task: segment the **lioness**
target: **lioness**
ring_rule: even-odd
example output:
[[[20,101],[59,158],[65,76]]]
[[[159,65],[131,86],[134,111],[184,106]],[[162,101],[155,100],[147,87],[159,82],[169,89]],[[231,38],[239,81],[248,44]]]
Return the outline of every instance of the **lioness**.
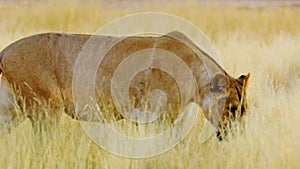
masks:
[[[66,34],[56,33],[45,33],[31,36],[18,41],[5,48],[0,54],[0,61],[1,65],[0,70],[2,74],[0,103],[1,121],[5,126],[14,125],[19,122],[14,120],[17,115],[14,105],[13,95],[17,92],[24,98],[25,103],[18,103],[22,106],[21,110],[26,111],[26,115],[34,123],[36,115],[31,112],[32,106],[37,103],[37,99],[46,101],[51,106],[51,114],[43,117],[57,119],[60,115],[58,109],[63,107],[66,113],[74,118],[81,119],[85,119],[85,117],[75,114],[72,93],[72,82],[74,67],[79,54],[86,43],[91,37],[90,35]],[[166,35],[155,37],[150,37],[134,36],[123,38],[119,37],[95,36],[92,39],[96,48],[100,43],[107,42],[117,42],[106,54],[98,68],[99,73],[97,73],[95,81],[97,85],[95,91],[100,94],[97,97],[97,103],[103,108],[102,104],[111,104],[111,95],[110,84],[115,70],[127,56],[141,50],[150,48],[166,50],[174,54],[182,60],[191,70],[196,80],[198,91],[199,99],[195,101],[201,106],[206,117],[215,127],[220,128],[229,121],[235,119],[235,117],[244,115],[247,107],[246,98],[246,91],[249,75],[243,75],[236,79],[227,74],[216,62],[184,35],[179,32],[173,32]],[[167,98],[168,104],[173,106],[167,106],[167,112],[171,112],[179,109],[180,97],[180,90],[172,76],[165,72],[155,69],[150,69],[139,72],[132,81],[129,87],[131,103],[136,107],[141,106],[142,99],[147,97],[148,91],[156,89],[160,89],[168,93]],[[175,120],[178,115],[171,113],[170,118]],[[114,104],[111,109],[116,112]],[[96,49],[90,53],[97,53]],[[44,111],[40,111],[41,117]]]

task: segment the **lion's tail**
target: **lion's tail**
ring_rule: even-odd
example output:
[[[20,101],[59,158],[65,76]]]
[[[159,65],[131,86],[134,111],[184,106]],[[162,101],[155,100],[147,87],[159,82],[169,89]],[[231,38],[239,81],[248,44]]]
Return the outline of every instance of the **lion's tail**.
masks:
[[[0,76],[2,73],[2,61],[3,57],[5,54],[5,49],[1,51],[0,54]]]
[[[3,56],[1,52],[0,55],[0,76],[2,73],[2,61],[1,63],[2,59],[2,55]]]

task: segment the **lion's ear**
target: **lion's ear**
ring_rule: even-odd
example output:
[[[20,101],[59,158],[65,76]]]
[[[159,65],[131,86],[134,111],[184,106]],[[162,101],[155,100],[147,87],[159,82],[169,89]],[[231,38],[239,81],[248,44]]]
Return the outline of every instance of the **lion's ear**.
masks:
[[[228,78],[225,74],[221,73],[217,73],[219,74],[214,75],[212,79],[211,87],[211,91],[214,92],[225,92],[227,87],[229,86],[229,82]]]
[[[250,73],[246,74],[248,75],[242,75],[237,79],[242,85],[243,83],[245,87],[246,86],[248,85],[248,82],[250,78]]]

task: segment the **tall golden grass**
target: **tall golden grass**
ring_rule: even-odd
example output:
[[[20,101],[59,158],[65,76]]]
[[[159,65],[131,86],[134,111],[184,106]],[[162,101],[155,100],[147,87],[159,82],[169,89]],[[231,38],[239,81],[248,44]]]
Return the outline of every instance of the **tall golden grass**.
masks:
[[[218,142],[214,136],[204,144],[198,144],[199,125],[195,126],[184,140],[173,149],[159,156],[140,160],[124,158],[113,155],[105,151],[92,142],[84,132],[79,123],[64,115],[58,128],[50,134],[42,132],[38,136],[34,133],[28,120],[12,130],[11,133],[0,132],[0,168],[6,169],[15,168],[25,169],[46,168],[74,169],[79,168],[182,168],[220,168],[224,169],[241,168],[245,169],[250,168],[300,168],[299,158],[300,154],[300,58],[300,34],[299,24],[300,8],[283,7],[261,8],[237,8],[229,6],[205,6],[184,4],[180,6],[170,7],[149,7],[121,8],[106,6],[96,3],[67,2],[60,3],[51,3],[35,5],[28,5],[0,7],[0,50],[10,43],[25,36],[42,32],[94,33],[98,28],[113,19],[136,12],[153,11],[165,12],[185,18],[199,27],[212,41],[220,55],[224,68],[234,77],[251,71],[251,80],[248,91],[249,109],[244,121],[243,130],[237,125],[238,132],[228,141]]]

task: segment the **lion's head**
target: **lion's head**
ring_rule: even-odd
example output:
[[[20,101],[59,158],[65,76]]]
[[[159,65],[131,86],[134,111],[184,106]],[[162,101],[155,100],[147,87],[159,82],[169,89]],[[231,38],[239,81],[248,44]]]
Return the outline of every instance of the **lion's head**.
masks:
[[[244,75],[239,76],[237,79],[234,78],[225,74],[220,73],[215,75],[212,80],[211,87],[211,92],[216,95],[218,95],[218,100],[215,104],[215,110],[219,113],[218,124],[218,129],[217,135],[219,139],[226,135],[228,128],[230,128],[232,122],[236,120],[240,117],[244,116],[247,109],[247,105],[246,90],[249,82],[250,74]]]

